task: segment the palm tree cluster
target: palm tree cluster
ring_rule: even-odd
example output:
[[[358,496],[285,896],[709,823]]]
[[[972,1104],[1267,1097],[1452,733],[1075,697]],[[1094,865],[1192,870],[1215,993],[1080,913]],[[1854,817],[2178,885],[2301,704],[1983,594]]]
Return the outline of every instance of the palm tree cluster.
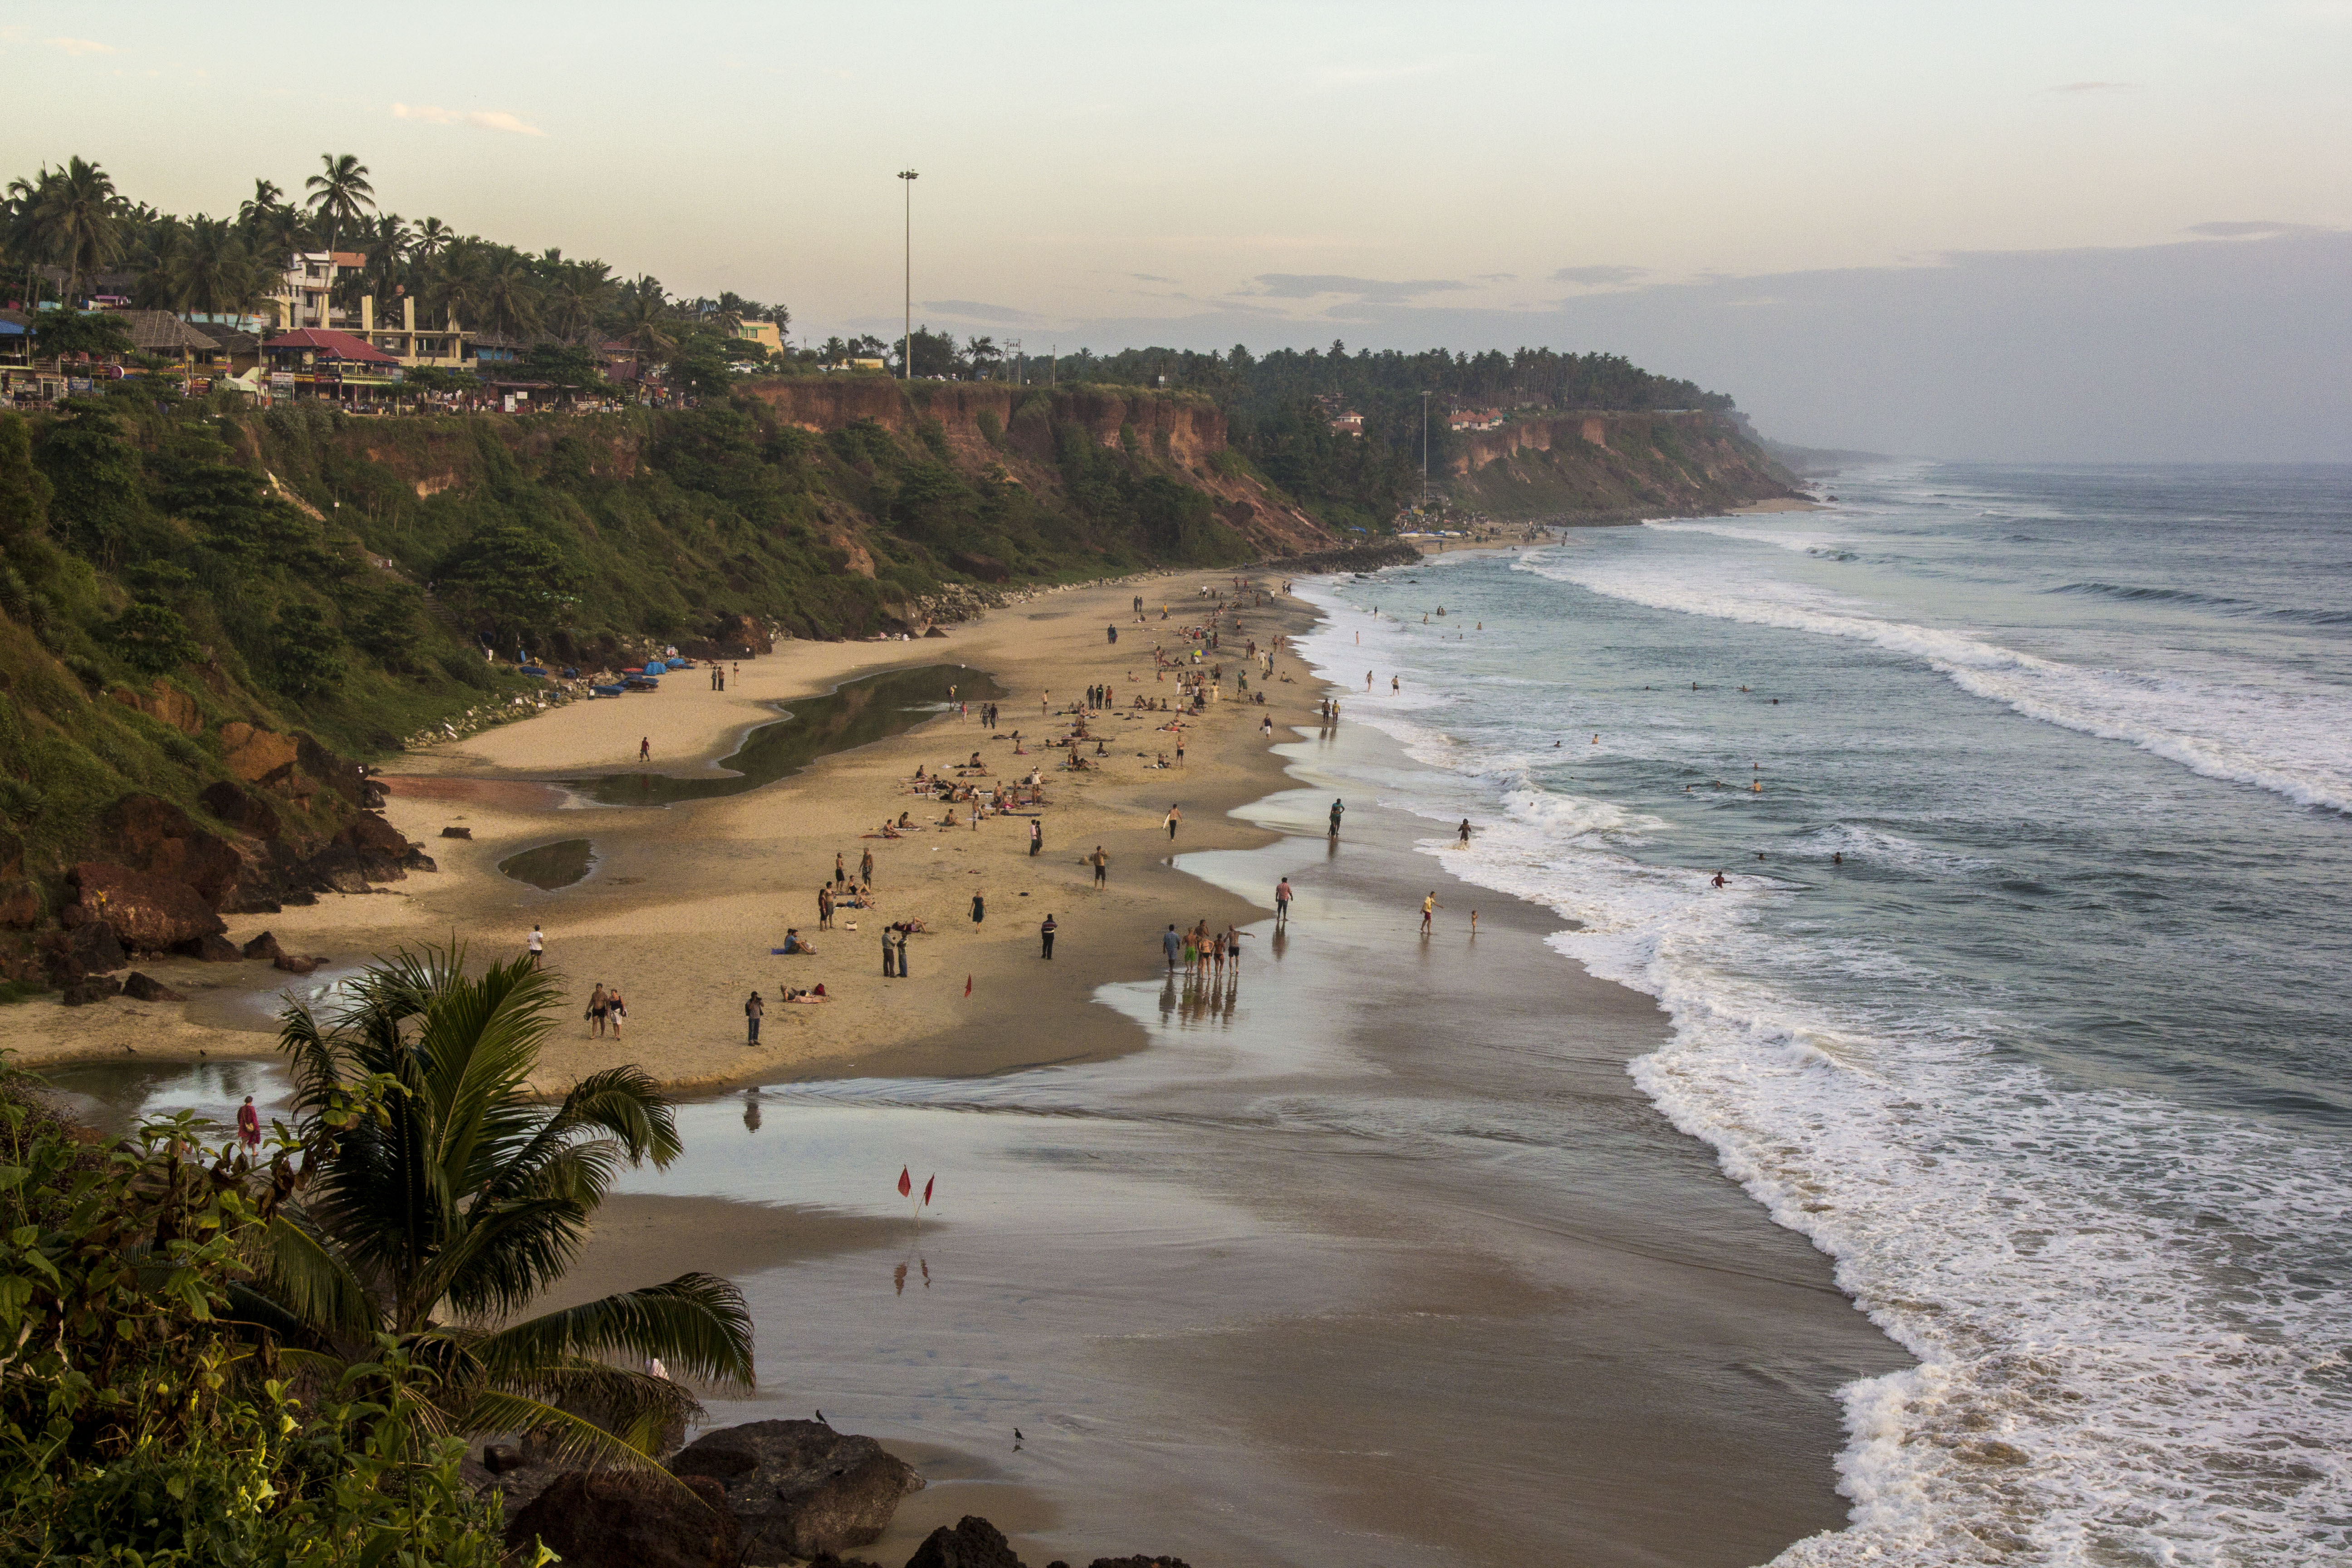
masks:
[[[642,1068],[625,1066],[591,1074],[551,1106],[534,1098],[530,1081],[561,993],[558,981],[523,958],[468,976],[463,949],[449,947],[379,961],[352,984],[352,1003],[329,1019],[297,1003],[285,1013],[281,1038],[296,1086],[291,1157],[279,1158],[267,1258],[239,1300],[240,1317],[274,1331],[285,1357],[331,1371],[374,1359],[386,1339],[436,1374],[436,1423],[450,1433],[532,1430],[559,1452],[593,1462],[641,1463],[700,1407],[683,1385],[648,1369],[656,1357],[681,1376],[749,1388],[753,1378],[751,1325],[739,1292],[726,1280],[700,1272],[557,1310],[531,1310],[579,1255],[593,1215],[621,1170],[648,1161],[665,1166],[681,1152],[671,1108]]]
[[[337,303],[349,310],[366,294],[387,311],[395,299],[415,300],[427,329],[457,324],[523,343],[626,342],[649,362],[668,359],[688,336],[735,341],[748,321],[789,324],[789,310],[730,294],[676,300],[650,275],[624,280],[604,261],[572,259],[553,247],[534,255],[478,236],[462,235],[434,216],[414,221],[380,209],[368,168],[352,154],[323,154],[298,205],[276,184],[261,178],[232,217],[177,216],[125,200],[101,166],[80,158],[12,182],[0,200],[0,279],[12,287],[20,277],[27,301],[49,292],[77,301],[93,275],[119,266],[137,275],[137,302],[185,316],[231,319],[252,313],[277,291],[298,252],[339,249],[364,258],[336,279]],[[47,267],[64,270],[62,289],[44,280]]]

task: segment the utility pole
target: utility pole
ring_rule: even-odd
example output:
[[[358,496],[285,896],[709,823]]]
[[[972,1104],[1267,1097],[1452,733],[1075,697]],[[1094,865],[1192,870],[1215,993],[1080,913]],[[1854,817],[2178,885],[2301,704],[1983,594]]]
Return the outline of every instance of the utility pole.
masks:
[[[1008,340],[1004,366],[1012,373],[1011,378],[1015,385],[1023,384],[1025,380],[1025,357],[1023,353],[1023,340]]]
[[[1425,389],[1422,395],[1423,406],[1422,433],[1422,506],[1425,511],[1428,500],[1428,416],[1430,393]]]
[[[902,380],[910,380],[912,365],[911,312],[911,184],[919,177],[917,171],[908,169],[899,172],[897,177],[905,183],[906,231],[905,289],[905,325],[902,342]]]
[[[1049,389],[1055,384],[1055,374],[1057,366],[1057,343],[1049,346]]]

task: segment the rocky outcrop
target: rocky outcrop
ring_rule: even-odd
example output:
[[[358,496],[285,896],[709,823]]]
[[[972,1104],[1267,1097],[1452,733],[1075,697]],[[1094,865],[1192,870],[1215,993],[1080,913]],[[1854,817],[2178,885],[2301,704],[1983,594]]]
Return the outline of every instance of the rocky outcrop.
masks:
[[[771,1420],[711,1432],[680,1452],[670,1464],[679,1477],[706,1477],[719,1483],[743,1533],[745,1564],[775,1563],[867,1543],[881,1536],[902,1497],[924,1486],[920,1476],[870,1437],[841,1434],[819,1422]]]
[[[184,883],[211,906],[217,910],[237,880],[244,860],[236,849],[204,829],[176,805],[150,795],[135,794],[118,798],[99,822],[100,843],[110,859],[135,870]]]
[[[125,947],[136,952],[168,952],[204,936],[216,936],[226,928],[208,902],[185,882],[111,863],[86,861],[73,866],[68,879],[77,889],[85,919],[106,921]]]
[[[1713,511],[1753,500],[1797,495],[1792,478],[1728,417],[1704,412],[1570,411],[1516,418],[1492,430],[1458,433],[1448,489],[1454,503],[1505,517],[1588,521],[1637,521],[1642,515]]]
[[[201,805],[215,816],[243,833],[265,839],[278,837],[282,831],[281,817],[276,807],[261,795],[225,779],[207,785],[199,795]]]
[[[195,700],[159,677],[147,693],[126,688],[117,688],[109,693],[111,700],[193,737],[202,734],[206,721]]]
[[[678,1480],[603,1472],[569,1471],[558,1476],[509,1520],[505,1537],[508,1547],[527,1549],[539,1542],[554,1551],[570,1568],[735,1568],[745,1560],[741,1531],[722,1487],[707,1478],[684,1478]]]
[[[141,972],[134,971],[122,981],[121,994],[135,1000],[152,1002],[176,1002],[187,1000],[184,994]]]
[[[983,1517],[966,1515],[951,1529],[943,1525],[934,1530],[908,1560],[906,1568],[1025,1568],[1005,1536]]]
[[[218,731],[226,767],[236,778],[248,784],[279,785],[291,783],[300,748],[293,736],[260,729],[240,721],[224,723]]]

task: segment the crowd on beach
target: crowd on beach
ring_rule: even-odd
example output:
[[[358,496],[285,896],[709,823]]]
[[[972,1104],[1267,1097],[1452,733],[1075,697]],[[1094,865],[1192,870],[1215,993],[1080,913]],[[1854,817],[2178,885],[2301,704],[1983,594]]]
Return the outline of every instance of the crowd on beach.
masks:
[[[926,832],[978,831],[989,821],[1022,818],[1026,858],[1043,855],[1053,797],[1046,773],[1094,773],[1129,758],[1146,771],[1181,770],[1186,761],[1186,732],[1229,701],[1264,706],[1268,684],[1293,680],[1276,662],[1286,641],[1278,632],[1261,639],[1242,636],[1239,613],[1273,603],[1271,592],[1236,578],[1199,589],[1194,612],[1179,621],[1174,603],[1161,602],[1155,612],[1139,594],[1129,603],[1134,625],[1161,633],[1152,644],[1149,682],[1134,668],[1087,684],[1076,698],[1057,704],[1049,690],[1038,692],[1038,733],[1008,725],[1005,696],[972,701],[950,689],[949,712],[982,731],[982,743],[948,764],[919,763],[898,788],[920,802],[885,816],[865,837],[887,843]],[[813,925],[788,927],[768,953],[783,959],[818,958],[822,938],[859,930],[852,912],[880,914],[877,858],[871,845],[862,847],[854,868],[843,850],[814,890]],[[1244,932],[1197,920],[1187,928],[1170,921],[1163,944],[1170,970],[1204,982],[1238,974]],[[819,1005],[835,998],[823,983],[752,989],[742,1002],[747,1046],[759,1046],[765,1010],[772,1005]],[[877,932],[884,978],[911,979],[910,943],[940,933],[912,915],[885,922]],[[618,1036],[626,1016],[619,985],[599,980],[591,992],[584,1018],[591,1037]],[[1107,889],[1112,857],[1099,844],[1082,858],[1093,889]],[[1048,911],[1035,925],[1037,962],[1052,962],[1060,922]],[[987,895],[971,893],[969,920],[976,933],[986,927]],[[1172,843],[1183,820],[1181,803],[1171,802],[1162,822]],[[1288,919],[1287,880],[1277,890],[1278,921]],[[1105,647],[1118,647],[1122,627],[1107,626]],[[534,926],[530,945],[535,959],[543,950],[544,935]],[[1272,714],[1256,727],[1270,740]],[[1150,728],[1129,734],[1115,733],[1129,724]],[[1336,704],[1326,703],[1326,722],[1336,718]],[[992,758],[994,745],[1011,749]]]

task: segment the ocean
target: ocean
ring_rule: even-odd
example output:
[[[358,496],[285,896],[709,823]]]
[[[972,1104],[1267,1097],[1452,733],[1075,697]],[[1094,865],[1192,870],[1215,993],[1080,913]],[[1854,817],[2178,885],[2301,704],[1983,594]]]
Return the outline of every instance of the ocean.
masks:
[[[2352,1555],[2352,468],[2001,468],[1913,462],[1845,471],[1830,510],[1571,531],[1559,545],[1437,556],[1418,566],[1303,585],[1330,617],[1300,648],[1344,692],[1344,718],[1384,729],[1426,765],[1358,779],[1360,798],[1428,819],[1421,848],[1462,879],[1539,902],[1574,924],[1550,942],[1563,957],[1659,1000],[1672,1039],[1631,1065],[1638,1087],[1778,1220],[1833,1258],[1839,1286],[1920,1364],[1846,1385],[1841,1476],[1853,1525],[1790,1547],[1780,1563],[2326,1563]]]

